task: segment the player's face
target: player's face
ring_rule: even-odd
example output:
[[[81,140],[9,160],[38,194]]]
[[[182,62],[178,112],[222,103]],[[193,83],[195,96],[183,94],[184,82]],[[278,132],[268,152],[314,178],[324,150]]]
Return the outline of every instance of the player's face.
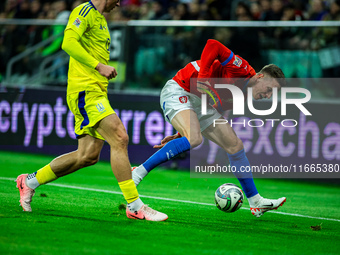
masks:
[[[255,100],[263,99],[264,98],[268,98],[268,99],[272,97],[273,89],[275,87],[279,89],[280,89],[280,85],[279,84],[275,79],[268,77],[266,77],[260,74],[260,75],[257,80],[255,85],[253,87],[253,96]]]
[[[109,12],[116,7],[119,7],[120,5],[120,0],[107,0],[106,3],[104,10],[104,12]]]

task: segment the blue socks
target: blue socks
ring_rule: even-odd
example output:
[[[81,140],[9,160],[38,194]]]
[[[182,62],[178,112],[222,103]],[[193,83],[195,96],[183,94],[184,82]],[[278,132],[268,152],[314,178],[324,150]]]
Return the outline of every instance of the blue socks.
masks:
[[[230,165],[236,168],[237,171],[233,173],[239,181],[245,194],[247,198],[255,196],[258,192],[255,185],[253,180],[252,173],[243,170],[250,168],[250,165],[243,148],[242,150],[234,154],[228,154]],[[167,143],[164,147],[159,150],[148,159],[143,165],[143,166],[148,173],[157,166],[165,162],[174,158],[180,154],[186,151],[190,150],[190,144],[186,137],[175,139]],[[244,166],[245,168],[240,169]]]
[[[186,151],[190,150],[190,144],[186,137],[180,137],[182,138],[175,139],[167,143],[164,147],[159,150],[148,159],[143,165],[147,172],[149,172],[154,168],[162,163],[163,163],[174,158],[180,154]]]
[[[230,165],[236,167],[237,171],[233,173],[239,181],[246,196],[248,198],[258,194],[258,192],[254,183],[251,171],[247,172],[246,173],[245,169],[249,170],[250,166],[250,164],[245,154],[245,152],[243,148],[242,150],[234,154],[228,154],[229,162],[230,160]]]

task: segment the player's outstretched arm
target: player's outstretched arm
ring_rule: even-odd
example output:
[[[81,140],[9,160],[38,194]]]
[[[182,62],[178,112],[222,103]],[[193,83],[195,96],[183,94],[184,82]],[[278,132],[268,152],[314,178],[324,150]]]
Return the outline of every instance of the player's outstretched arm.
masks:
[[[172,140],[176,139],[181,137],[182,136],[179,133],[169,136],[166,137],[162,140],[160,145],[154,145],[153,149],[154,148],[155,148],[159,149],[163,147],[169,142]]]

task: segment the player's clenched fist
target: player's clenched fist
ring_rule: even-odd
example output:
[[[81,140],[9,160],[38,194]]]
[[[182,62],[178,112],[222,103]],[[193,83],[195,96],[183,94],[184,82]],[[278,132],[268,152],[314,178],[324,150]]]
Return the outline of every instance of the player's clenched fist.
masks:
[[[102,64],[103,63],[99,63],[96,68],[96,69],[101,75],[105,77],[109,80],[116,77],[117,76],[117,72],[115,68],[111,66]]]
[[[197,81],[197,89],[200,93],[205,94],[209,91],[210,91],[210,89],[211,85],[210,85],[209,81],[204,81],[206,82],[201,81]]]

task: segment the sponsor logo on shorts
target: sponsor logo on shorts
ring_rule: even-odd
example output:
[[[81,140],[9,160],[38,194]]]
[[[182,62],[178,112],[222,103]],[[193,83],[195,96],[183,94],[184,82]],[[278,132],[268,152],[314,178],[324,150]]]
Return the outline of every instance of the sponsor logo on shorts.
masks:
[[[179,97],[180,104],[181,103],[184,104],[182,103],[187,103],[188,99],[187,96],[183,96]]]

